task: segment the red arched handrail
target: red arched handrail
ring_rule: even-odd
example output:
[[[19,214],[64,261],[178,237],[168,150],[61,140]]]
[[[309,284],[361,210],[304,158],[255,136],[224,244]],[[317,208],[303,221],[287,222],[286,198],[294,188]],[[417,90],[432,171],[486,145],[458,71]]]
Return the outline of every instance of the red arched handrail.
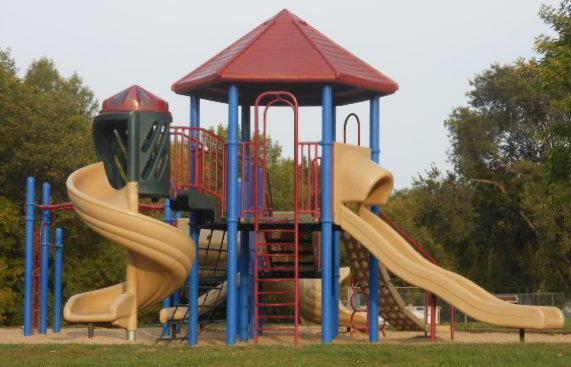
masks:
[[[343,143],[346,143],[347,137],[347,124],[350,118],[354,117],[357,123],[357,145],[360,146],[361,142],[360,126],[361,127],[359,116],[355,113],[351,113],[349,114],[348,114],[344,122],[343,131]]]

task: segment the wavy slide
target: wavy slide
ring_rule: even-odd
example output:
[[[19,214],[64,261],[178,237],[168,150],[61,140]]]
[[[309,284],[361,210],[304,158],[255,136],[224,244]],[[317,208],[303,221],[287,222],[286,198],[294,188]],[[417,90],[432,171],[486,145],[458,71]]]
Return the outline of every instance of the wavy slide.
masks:
[[[526,329],[551,329],[562,328],[564,323],[563,313],[558,308],[550,307],[516,305],[502,301],[471,281],[457,274],[434,265],[419,254],[393,229],[366,206],[386,204],[393,188],[393,179],[391,174],[369,160],[370,153],[368,149],[336,143],[334,150],[335,157],[334,178],[335,186],[334,190],[335,222],[379,259],[388,270],[405,281],[433,293],[473,318],[486,323],[507,327]],[[348,205],[356,202],[360,207],[355,213]]]
[[[64,306],[64,317],[69,322],[97,322],[108,323],[128,330],[130,339],[134,338],[134,332],[137,327],[137,311],[162,300],[184,284],[194,262],[195,244],[187,233],[160,221],[138,213],[138,198],[137,183],[131,182],[118,191],[108,183],[102,161],[80,169],[71,174],[67,181],[68,195],[81,219],[95,232],[127,249],[127,271],[126,282],[105,288],[72,296]]]

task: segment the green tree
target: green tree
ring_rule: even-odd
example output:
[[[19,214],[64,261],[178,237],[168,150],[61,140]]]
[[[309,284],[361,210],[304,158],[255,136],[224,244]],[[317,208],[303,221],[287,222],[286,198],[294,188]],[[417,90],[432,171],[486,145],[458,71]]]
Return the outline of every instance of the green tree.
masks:
[[[520,59],[509,65],[495,64],[475,77],[467,94],[468,102],[466,106],[456,108],[445,123],[451,140],[450,158],[454,171],[445,175],[433,170],[414,182],[413,188],[399,194],[387,209],[402,213],[409,228],[428,242],[430,248],[445,259],[447,264],[494,291],[564,291],[571,295],[571,144],[571,0],[563,0],[558,8],[543,6],[539,15],[555,31],[553,36],[540,36],[535,43],[540,57],[529,60]],[[403,211],[402,203],[412,206]]]
[[[77,74],[67,78],[60,75],[52,61],[44,58],[34,61],[27,70],[23,77],[18,77],[16,64],[9,51],[0,49],[0,119],[3,132],[0,136],[0,282],[0,321],[8,325],[21,322],[23,303],[24,227],[23,208],[26,176],[35,176],[39,187],[44,180],[52,183],[54,202],[68,201],[65,182],[70,173],[79,168],[95,161],[95,157],[91,135],[91,121],[97,108],[97,103],[91,90],[85,86]],[[60,226],[66,230],[66,256],[64,280],[66,297],[77,292],[109,285],[122,279],[124,270],[123,262],[117,260],[122,254],[122,250],[108,243],[89,230],[73,212],[58,212],[54,217],[54,227]]]

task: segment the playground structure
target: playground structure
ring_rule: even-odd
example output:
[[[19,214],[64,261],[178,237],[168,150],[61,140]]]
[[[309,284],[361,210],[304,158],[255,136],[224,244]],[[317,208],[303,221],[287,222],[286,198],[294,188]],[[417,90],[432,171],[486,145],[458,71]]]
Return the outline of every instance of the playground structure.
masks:
[[[519,329],[550,329],[563,327],[563,314],[557,308],[524,306],[505,303],[467,279],[439,267],[434,259],[392,220],[381,213],[380,206],[387,203],[393,188],[393,174],[380,167],[380,98],[396,92],[399,85],[285,9],[172,85],[174,93],[190,96],[190,126],[172,126],[167,102],[138,86],[131,87],[106,100],[92,126],[99,162],[72,172],[66,183],[71,204],[53,206],[44,194],[44,224],[49,222],[48,214],[57,209],[75,210],[91,230],[128,249],[126,281],[115,286],[71,296],[62,312],[67,322],[102,323],[126,329],[129,340],[135,339],[138,311],[162,300],[164,307],[160,314],[164,336],[172,335],[185,323],[189,345],[198,344],[200,318],[225,302],[226,340],[228,344],[256,339],[274,332],[291,333],[296,344],[302,335],[301,318],[321,324],[323,344],[335,340],[342,325],[368,333],[371,342],[379,341],[380,317],[395,329],[429,332],[433,340],[436,336],[435,306],[438,297],[479,321]],[[277,212],[273,205],[267,134],[270,108],[290,108],[294,133],[293,212]],[[35,201],[32,182],[28,187],[27,214],[25,335],[33,333],[33,279]],[[365,101],[370,101],[369,148],[360,147],[360,119],[353,113],[344,120],[343,143],[336,142],[336,106]],[[392,281],[392,275],[426,290],[432,320],[420,319],[406,307]],[[228,103],[228,140],[201,126],[200,99]],[[341,267],[341,246],[345,246],[354,286],[367,294],[367,310],[348,309],[340,304],[340,282],[350,276]],[[322,106],[322,141],[303,141],[299,107]],[[347,144],[346,136],[350,116],[357,122],[358,145]],[[145,208],[164,211],[168,224],[142,214]],[[140,198],[167,199],[166,205],[141,205]],[[48,257],[42,247],[42,286]],[[47,302],[42,292],[42,321]],[[49,245],[49,234],[42,234],[42,241]],[[177,220],[173,211],[186,214]],[[251,131],[251,108],[255,127]]]

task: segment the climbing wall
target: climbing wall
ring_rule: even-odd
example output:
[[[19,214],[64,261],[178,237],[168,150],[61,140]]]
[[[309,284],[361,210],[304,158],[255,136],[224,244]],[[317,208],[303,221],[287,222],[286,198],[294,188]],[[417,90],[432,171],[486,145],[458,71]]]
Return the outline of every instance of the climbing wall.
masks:
[[[380,294],[381,300],[381,315],[386,322],[394,328],[398,330],[415,331],[429,331],[429,326],[424,324],[424,320],[420,319],[409,310],[397,290],[392,281],[391,277],[386,268],[381,265],[381,290]],[[360,289],[366,294],[368,294],[369,284],[368,285],[369,271],[369,251],[358,242],[347,234],[345,232],[342,239],[347,252],[350,264],[351,272]]]

